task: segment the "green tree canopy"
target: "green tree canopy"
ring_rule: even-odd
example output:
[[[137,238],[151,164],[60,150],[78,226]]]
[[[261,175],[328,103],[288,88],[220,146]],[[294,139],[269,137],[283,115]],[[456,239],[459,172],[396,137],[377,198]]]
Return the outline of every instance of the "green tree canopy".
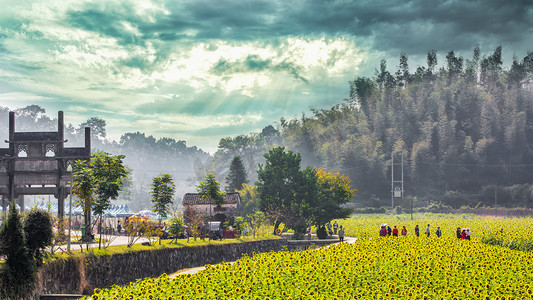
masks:
[[[206,176],[205,181],[201,182],[196,187],[198,192],[202,198],[213,200],[215,203],[217,208],[221,208],[222,204],[224,204],[224,200],[225,194],[224,192],[220,191],[220,183],[216,179],[213,173],[208,173]]]
[[[175,185],[172,178],[171,174],[162,174],[161,176],[157,176],[152,179],[151,189],[150,193],[152,194],[152,204],[153,202],[152,210],[162,217],[160,218],[166,218],[170,208],[169,205],[172,203],[175,191]],[[161,219],[159,221],[161,224]]]
[[[123,163],[124,155],[112,155],[104,152],[100,152],[93,155],[90,162],[84,161],[76,161],[74,167],[74,192],[80,199],[81,203],[84,208],[85,220],[85,224],[90,224],[90,209],[92,208],[93,212],[101,218],[105,210],[109,208],[111,199],[116,199],[122,187],[122,181],[127,175],[127,170]],[[91,230],[86,227],[86,239],[91,234]]]
[[[351,188],[349,177],[338,173],[324,171],[324,169],[317,169],[312,166],[300,171],[300,154],[287,151],[283,148],[275,148],[265,155],[266,161],[265,166],[259,165],[257,189],[260,200],[260,208],[274,223],[276,230],[280,223],[284,223],[289,228],[294,229],[296,233],[303,233],[308,225],[322,226],[331,220],[337,218],[346,218],[352,211],[343,207],[355,194],[355,190]]]
[[[334,219],[340,219],[348,217],[351,214],[352,210],[341,206],[348,203],[355,194],[356,190],[351,188],[349,177],[336,172],[331,171],[327,172],[322,168],[316,169],[318,188],[318,198],[317,205],[313,207],[311,215],[311,220],[313,224],[317,226],[325,224]]]
[[[302,199],[298,197],[302,196],[301,189],[301,184],[305,181],[303,175],[300,171],[300,163],[301,159],[300,154],[287,151],[282,147],[278,147],[272,149],[264,156],[266,160],[265,164],[259,166],[258,175],[257,189],[260,199],[260,208],[274,224],[274,230],[276,230],[282,222],[290,228],[301,227],[301,211]]]

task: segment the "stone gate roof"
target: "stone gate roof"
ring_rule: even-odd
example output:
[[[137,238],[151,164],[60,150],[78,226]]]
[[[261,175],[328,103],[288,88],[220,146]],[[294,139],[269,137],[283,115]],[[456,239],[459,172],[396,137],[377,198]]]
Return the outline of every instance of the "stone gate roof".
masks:
[[[200,194],[196,193],[186,193],[183,198],[183,205],[198,205],[207,204],[205,205],[211,204],[215,205],[214,201],[210,199],[202,198]],[[240,204],[240,197],[239,193],[235,192],[230,192],[232,193],[226,193],[224,200],[225,204]]]

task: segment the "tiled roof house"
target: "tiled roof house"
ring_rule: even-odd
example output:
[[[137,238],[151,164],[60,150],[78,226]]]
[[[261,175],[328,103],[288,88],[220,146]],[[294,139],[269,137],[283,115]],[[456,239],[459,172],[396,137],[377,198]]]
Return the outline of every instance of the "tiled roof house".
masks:
[[[217,208],[215,203],[213,200],[206,198],[202,198],[200,194],[196,193],[186,193],[183,198],[183,206],[184,210],[189,208],[201,213],[204,213],[211,216],[217,218],[217,215],[221,216],[222,215],[229,219],[233,218],[240,214],[240,207],[241,201],[239,193],[235,192],[230,193],[226,193],[224,200],[224,204],[222,204],[221,208]]]

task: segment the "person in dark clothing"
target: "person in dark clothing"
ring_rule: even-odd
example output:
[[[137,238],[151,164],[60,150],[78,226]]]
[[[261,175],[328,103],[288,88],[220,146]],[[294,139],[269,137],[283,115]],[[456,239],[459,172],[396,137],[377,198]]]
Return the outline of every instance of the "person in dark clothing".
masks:
[[[436,234],[437,237],[441,237],[442,233],[440,227],[437,227]]]
[[[463,240],[466,239],[466,230],[462,230],[462,231],[461,235]]]
[[[419,237],[419,225],[416,225],[415,228],[415,236]]]
[[[387,226],[387,235],[390,236],[391,236],[392,230],[390,226]]]
[[[462,228],[458,227],[456,233],[457,238],[460,239],[462,238],[462,234],[461,229]]]

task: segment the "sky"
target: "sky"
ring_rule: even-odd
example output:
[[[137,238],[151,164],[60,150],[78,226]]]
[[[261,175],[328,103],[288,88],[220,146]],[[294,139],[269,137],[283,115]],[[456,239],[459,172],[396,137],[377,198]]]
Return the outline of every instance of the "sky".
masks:
[[[0,106],[17,109],[34,103],[44,108],[49,116],[56,117],[58,110],[64,110],[66,123],[77,125],[94,116],[106,120],[108,138],[118,140],[123,133],[140,131],[157,138],[168,137],[186,141],[188,146],[195,145],[211,153],[216,150],[220,138],[257,132],[269,124],[277,125],[281,117],[288,119],[311,113],[310,109],[328,108],[343,101],[349,94],[349,81],[358,76],[372,77],[381,59],[386,59],[389,70],[396,71],[401,53],[407,54],[411,70],[424,63],[428,51],[437,50],[440,66],[449,50],[470,59],[474,47],[479,44],[483,55],[490,55],[498,45],[503,45],[504,64],[511,64],[513,56],[521,59],[533,50],[533,1],[481,0],[422,0],[406,1],[384,0],[325,1],[299,0],[167,0],[124,1],[104,0],[59,0],[25,1],[0,0]]]

